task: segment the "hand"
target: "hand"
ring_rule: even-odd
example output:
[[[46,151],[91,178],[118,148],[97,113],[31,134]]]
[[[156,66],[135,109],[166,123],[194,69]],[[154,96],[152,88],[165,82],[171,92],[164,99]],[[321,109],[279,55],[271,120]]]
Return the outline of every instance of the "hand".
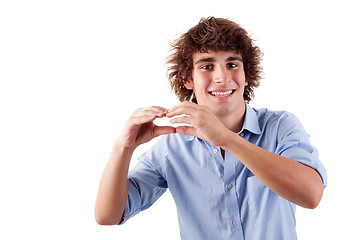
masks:
[[[151,106],[153,107],[141,108],[137,109],[130,117],[125,125],[121,134],[116,143],[126,148],[132,148],[134,149],[138,146],[149,141],[154,138],[161,135],[166,134],[175,133],[176,129],[170,126],[159,126],[155,125],[153,121],[157,118],[161,118],[165,116],[167,109],[157,106]]]
[[[200,138],[210,143],[215,146],[222,146],[226,143],[227,135],[230,131],[211,111],[207,106],[200,105],[186,101],[185,101],[170,109],[166,115],[169,118],[176,117],[170,120],[171,123],[183,123],[192,125],[190,126],[180,126],[176,128],[176,132],[178,133],[195,136]]]

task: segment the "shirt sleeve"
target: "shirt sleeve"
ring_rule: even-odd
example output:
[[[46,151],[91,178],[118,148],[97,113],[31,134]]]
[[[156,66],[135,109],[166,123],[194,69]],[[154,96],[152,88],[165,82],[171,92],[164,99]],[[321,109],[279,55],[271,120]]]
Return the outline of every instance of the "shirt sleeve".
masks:
[[[314,169],[318,172],[322,179],[324,188],[326,187],[327,183],[327,174],[325,168],[319,159],[318,155],[318,151],[315,147],[311,145],[309,138],[310,138],[309,133],[308,135],[300,122],[297,117],[290,113],[286,113],[281,119],[279,124],[277,137],[277,145],[275,153],[290,159],[297,161]]]
[[[139,162],[129,171],[128,178],[128,198],[126,206],[124,211],[124,215],[122,220],[120,224],[125,223],[128,219],[132,217],[141,211],[145,210],[151,206],[166,190],[168,186],[166,181],[152,163],[152,160],[157,157],[156,149],[153,148],[138,158]]]

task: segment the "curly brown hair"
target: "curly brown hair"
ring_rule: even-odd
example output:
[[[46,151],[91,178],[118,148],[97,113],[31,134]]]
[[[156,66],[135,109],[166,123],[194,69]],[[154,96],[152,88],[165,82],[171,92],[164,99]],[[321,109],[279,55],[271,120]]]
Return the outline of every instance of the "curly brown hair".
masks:
[[[243,60],[245,76],[248,84],[245,88],[243,96],[245,101],[250,102],[254,97],[254,88],[259,87],[262,72],[262,68],[260,64],[263,55],[259,48],[255,45],[247,32],[238,24],[227,19],[211,17],[207,18],[201,18],[199,23],[177,39],[171,43],[171,53],[167,59],[166,63],[170,65],[167,69],[168,78],[172,89],[181,102],[186,100],[197,103],[197,102],[192,90],[188,90],[184,84],[187,80],[192,79],[193,61],[193,54],[197,52],[205,53],[211,51],[234,51],[242,56]]]

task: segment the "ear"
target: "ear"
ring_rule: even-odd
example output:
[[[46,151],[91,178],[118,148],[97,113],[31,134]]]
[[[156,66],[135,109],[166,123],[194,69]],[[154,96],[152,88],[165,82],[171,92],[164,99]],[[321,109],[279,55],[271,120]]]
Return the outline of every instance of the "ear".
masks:
[[[248,82],[245,78],[245,86],[248,86]]]
[[[184,82],[185,87],[189,90],[193,90],[194,89],[194,85],[192,80],[190,78],[185,81]]]

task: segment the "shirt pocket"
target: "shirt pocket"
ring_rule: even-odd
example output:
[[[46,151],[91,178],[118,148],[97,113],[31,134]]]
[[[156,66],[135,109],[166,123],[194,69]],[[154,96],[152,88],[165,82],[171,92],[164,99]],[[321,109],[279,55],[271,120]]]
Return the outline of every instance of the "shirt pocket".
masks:
[[[272,199],[271,198],[270,194],[272,193],[269,188],[266,187],[257,177],[253,175],[253,176],[247,178],[246,190],[247,192],[248,197],[249,215],[256,219],[264,219],[264,213],[266,216],[266,210],[268,203],[269,205],[268,201]]]
[[[274,239],[278,240],[287,239],[296,239],[295,221],[294,210],[291,206],[292,204],[273,192],[266,186],[255,176],[247,177],[246,189],[247,195],[247,203],[248,209],[246,209],[249,222],[248,228],[252,233],[255,239]],[[267,233],[267,236],[263,235]]]

